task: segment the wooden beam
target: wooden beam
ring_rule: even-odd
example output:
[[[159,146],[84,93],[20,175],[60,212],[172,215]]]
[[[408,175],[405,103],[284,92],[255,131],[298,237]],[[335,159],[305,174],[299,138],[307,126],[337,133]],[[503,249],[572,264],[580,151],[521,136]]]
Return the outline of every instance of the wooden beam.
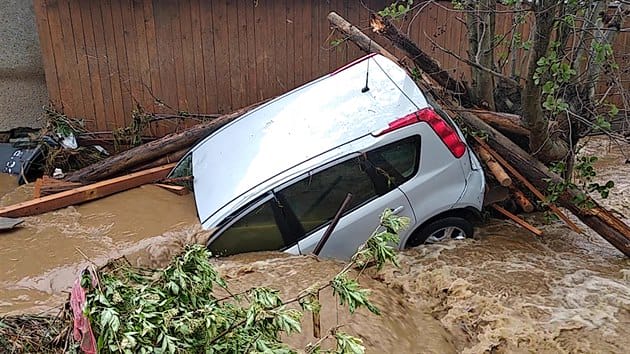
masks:
[[[11,217],[19,217],[35,215],[47,212],[88,201],[97,199],[145,184],[157,181],[165,177],[176,164],[170,164],[146,170],[84,186],[55,194],[0,208],[0,216]]]
[[[547,198],[534,186],[519,172],[512,166],[500,155],[492,149],[480,138],[475,136],[474,138],[477,142],[481,146],[487,150],[498,162],[511,173],[519,180],[538,198],[542,201],[546,203]],[[559,209],[552,203],[547,203],[548,207],[573,230],[578,233],[583,233],[583,231],[573,222]]]
[[[495,204],[492,204],[492,207],[499,212],[515,222],[524,228],[538,236],[540,236],[543,234],[542,231],[533,226],[517,216],[513,214],[501,207]]]

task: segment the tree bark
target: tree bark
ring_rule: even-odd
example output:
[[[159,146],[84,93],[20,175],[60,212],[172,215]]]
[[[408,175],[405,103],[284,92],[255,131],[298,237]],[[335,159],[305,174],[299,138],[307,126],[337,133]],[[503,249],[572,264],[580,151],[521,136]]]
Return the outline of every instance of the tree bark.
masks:
[[[98,181],[127,172],[141,165],[147,164],[164,156],[190,147],[202,139],[226,124],[234,120],[261,103],[253,105],[222,116],[218,118],[192,127],[180,133],[174,133],[115,155],[97,163],[74,172],[66,177],[66,181],[86,183],[90,183]]]
[[[495,20],[496,0],[486,0],[474,1],[468,0],[465,6],[466,14],[466,22],[468,29],[469,52],[468,52],[469,60],[493,71],[494,67],[494,46],[493,39],[495,31]],[[494,76],[486,71],[482,70],[475,66],[471,66],[472,81],[471,88],[471,94],[475,102],[481,106],[490,110],[495,110],[494,87],[495,89]]]
[[[535,7],[535,25],[533,29],[534,33],[533,44],[528,63],[528,74],[525,86],[522,92],[522,113],[523,119],[530,132],[530,150],[534,152],[537,157],[543,161],[548,162],[561,160],[567,157],[569,150],[567,144],[563,141],[550,136],[548,120],[544,113],[541,105],[543,93],[542,92],[542,85],[536,84],[533,75],[537,69],[539,59],[546,55],[551,38],[553,23],[555,18],[557,2],[554,0],[540,0]]]
[[[444,107],[452,107],[451,114],[458,115],[462,118],[465,125],[472,130],[487,133],[487,143],[514,166],[519,166],[521,173],[534,185],[541,190],[546,190],[548,179],[557,183],[563,181],[561,177],[551,171],[537,159],[529,154],[499,132],[487,124],[472,113],[464,110],[452,98],[441,96],[437,96],[433,98]],[[572,202],[573,198],[577,196],[579,192],[571,189],[564,192],[559,199],[560,204],[568,209],[582,221],[623,253],[630,258],[630,227],[621,221],[595,201],[591,200],[595,207],[588,209],[581,209]],[[419,86],[427,95],[432,92],[430,84],[425,76],[416,81]],[[411,57],[414,53],[406,53]]]

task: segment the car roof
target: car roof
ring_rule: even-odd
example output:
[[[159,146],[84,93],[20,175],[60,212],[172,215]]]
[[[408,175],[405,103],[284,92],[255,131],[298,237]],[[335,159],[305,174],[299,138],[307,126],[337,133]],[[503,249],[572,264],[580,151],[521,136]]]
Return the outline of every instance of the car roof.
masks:
[[[293,90],[246,114],[215,132],[192,149],[193,182],[198,214],[202,224],[227,204],[246,194],[251,195],[255,188],[274,177],[329,151],[387,126],[389,122],[427,106],[425,98],[406,72],[394,62],[380,55],[368,55],[334,72]],[[366,79],[369,90],[365,91]]]

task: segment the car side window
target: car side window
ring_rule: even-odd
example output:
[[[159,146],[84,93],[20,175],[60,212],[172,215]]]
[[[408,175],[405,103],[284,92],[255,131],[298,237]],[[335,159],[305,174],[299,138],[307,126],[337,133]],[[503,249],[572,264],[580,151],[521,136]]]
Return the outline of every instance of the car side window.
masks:
[[[365,160],[361,157],[357,157],[345,161],[309,176],[282,190],[278,193],[288,205],[302,226],[302,236],[316,229],[332,220],[337,210],[348,193],[353,193],[353,198],[345,212],[349,211],[377,196],[373,183],[365,171]]]
[[[241,253],[272,250],[281,250],[286,246],[285,242],[277,222],[277,212],[272,203],[276,203],[273,199],[256,207],[233,224],[208,246],[213,255],[226,256]]]
[[[385,193],[399,186],[413,177],[417,172],[419,167],[420,153],[420,136],[416,135],[403,139],[368,152],[367,156],[371,166],[372,179],[374,179],[380,194]]]

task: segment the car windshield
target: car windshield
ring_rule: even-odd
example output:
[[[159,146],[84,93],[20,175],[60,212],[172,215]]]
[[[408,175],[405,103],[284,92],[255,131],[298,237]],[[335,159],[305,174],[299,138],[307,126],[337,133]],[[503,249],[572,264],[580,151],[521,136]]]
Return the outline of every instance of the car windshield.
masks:
[[[184,156],[168,175],[167,178],[171,180],[172,183],[187,187],[188,189],[193,190],[193,174],[192,157],[192,153],[190,152],[185,156]]]

